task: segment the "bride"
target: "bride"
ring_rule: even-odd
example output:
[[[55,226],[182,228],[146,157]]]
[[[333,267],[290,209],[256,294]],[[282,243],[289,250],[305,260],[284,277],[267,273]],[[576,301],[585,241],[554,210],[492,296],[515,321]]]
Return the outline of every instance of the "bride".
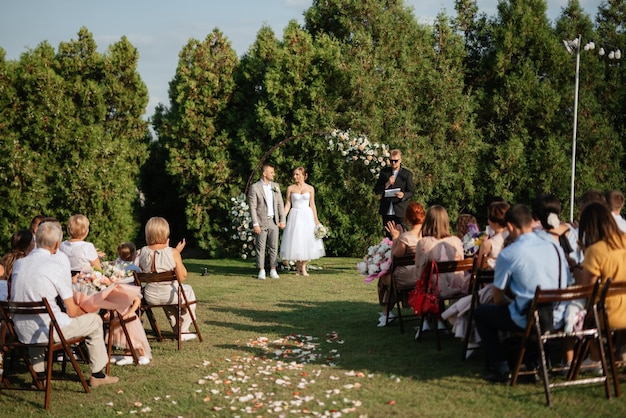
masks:
[[[280,249],[280,257],[284,260],[296,260],[296,275],[309,276],[306,267],[307,261],[325,256],[325,252],[322,239],[315,239],[315,228],[319,223],[314,197],[315,193],[314,187],[306,183],[307,175],[304,167],[297,167],[293,172],[294,183],[288,187],[286,193],[285,213],[287,218]]]

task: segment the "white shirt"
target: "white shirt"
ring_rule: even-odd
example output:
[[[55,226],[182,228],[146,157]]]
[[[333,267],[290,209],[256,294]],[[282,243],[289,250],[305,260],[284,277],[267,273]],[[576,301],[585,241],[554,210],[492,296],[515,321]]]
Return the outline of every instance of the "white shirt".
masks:
[[[59,251],[65,253],[69,259],[72,271],[80,271],[84,268],[91,269],[91,261],[97,260],[98,255],[94,245],[91,242],[81,241],[72,242],[68,241],[63,241],[60,246]]]
[[[48,301],[61,328],[71,324],[71,318],[59,308],[55,300],[56,296],[60,296],[63,300],[74,297],[71,283],[63,279],[65,272],[63,266],[52,258],[50,252],[46,249],[36,248],[29,255],[15,262],[12,276],[11,299],[15,301],[40,301],[45,297]],[[48,315],[15,315],[14,322],[19,339],[24,343],[41,342],[46,342],[48,338],[49,319]]]
[[[395,212],[393,207],[393,203],[390,203],[387,215],[395,215]],[[399,170],[395,171],[394,170],[392,175],[393,175],[396,180],[399,172]]]
[[[612,213],[613,216],[616,222],[618,227],[622,232],[626,232],[626,220],[619,214]]]
[[[273,193],[271,185],[271,183],[266,183],[268,184],[263,183],[263,188],[267,205],[267,209],[268,217],[274,217],[274,212]]]

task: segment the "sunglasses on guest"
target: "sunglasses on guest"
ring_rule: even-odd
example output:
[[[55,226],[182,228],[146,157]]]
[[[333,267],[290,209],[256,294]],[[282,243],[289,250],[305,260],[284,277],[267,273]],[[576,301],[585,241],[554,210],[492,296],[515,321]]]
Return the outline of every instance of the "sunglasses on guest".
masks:
[[[389,160],[391,163],[395,163],[394,164],[400,161],[399,159],[391,159]]]

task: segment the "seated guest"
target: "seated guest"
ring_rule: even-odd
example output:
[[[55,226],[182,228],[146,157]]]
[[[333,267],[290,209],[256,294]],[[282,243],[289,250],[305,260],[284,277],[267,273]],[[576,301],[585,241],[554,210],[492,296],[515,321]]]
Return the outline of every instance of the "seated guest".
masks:
[[[609,278],[613,281],[626,281],[626,235],[619,228],[609,208],[603,204],[596,201],[585,206],[580,218],[579,235],[584,254],[580,284],[592,284],[599,278],[603,281]],[[626,298],[620,297],[606,299],[606,308],[611,326],[617,328],[626,328]],[[600,359],[598,347],[594,344],[590,350],[590,360],[599,364]],[[617,353],[625,341],[622,334],[616,343]]]
[[[139,266],[142,272],[152,272],[159,273],[173,270],[181,281],[185,280],[188,272],[182,262],[181,253],[185,245],[185,240],[181,241],[175,248],[169,246],[170,227],[167,221],[160,217],[153,217],[148,220],[145,227],[145,236],[147,245],[141,249],[139,259]],[[145,286],[144,293],[145,300],[149,304],[177,303],[178,294],[177,281],[169,284],[159,283],[150,283]],[[178,332],[178,327],[181,326],[182,340],[190,340],[196,338],[196,334],[187,334],[192,323],[191,317],[185,308],[182,317],[183,324],[178,324],[178,313],[176,308],[163,308],[174,331]],[[189,301],[195,300],[195,294],[191,285],[183,284],[183,289]],[[190,308],[195,315],[196,304],[192,304]]]
[[[408,205],[405,211],[405,223],[411,226],[411,230],[401,233],[402,227],[390,221],[386,227],[386,229],[392,238],[392,256],[395,257],[414,255],[417,243],[421,237],[422,224],[425,218],[425,211],[421,204],[411,201]],[[379,278],[378,287],[379,302],[382,307],[383,311],[379,319],[378,327],[384,327],[387,323],[387,314],[393,319],[393,313],[389,311],[391,306],[391,310],[396,302],[396,294],[390,294],[391,274],[387,273]],[[416,279],[414,273],[415,265],[408,266],[397,266],[394,272],[394,276],[398,286],[405,288],[415,286]]]
[[[11,300],[19,302],[40,301],[46,297],[66,338],[84,336],[89,354],[91,374],[90,385],[94,387],[118,382],[119,378],[105,375],[103,371],[108,362],[107,350],[104,343],[102,319],[95,313],[86,313],[74,303],[72,284],[63,278],[67,273],[61,264],[53,260],[50,255],[58,251],[62,237],[62,230],[59,225],[53,222],[39,224],[36,235],[37,247],[29,255],[15,262],[12,279]],[[47,342],[49,320],[44,316],[31,318],[28,315],[14,317],[14,321],[19,339],[26,343]],[[33,367],[39,377],[45,377],[45,349],[34,348],[29,350]],[[60,308],[53,302],[58,295],[63,301],[66,312],[62,312]]]
[[[488,224],[492,234],[488,239],[484,239],[478,252],[478,259],[482,262],[484,257],[487,257],[486,261],[487,265],[480,266],[484,268],[494,269],[497,257],[504,246],[504,242],[508,238],[509,233],[506,227],[505,216],[506,213],[511,206],[505,202],[495,202],[490,204],[488,210]]]
[[[79,271],[93,268],[101,269],[101,264],[98,252],[92,243],[85,241],[85,239],[89,233],[89,221],[87,217],[80,214],[70,216],[67,226],[67,231],[71,238],[61,243],[60,250],[67,255],[70,261],[72,271]]]
[[[569,224],[571,232],[568,238],[572,247],[576,250],[569,254],[570,258],[575,261],[576,265],[574,267],[574,274],[579,281],[579,272],[576,271],[578,264],[582,263],[584,256],[583,252],[578,243],[578,220],[585,206],[593,202],[598,202],[606,204],[605,194],[596,189],[588,189],[581,196],[577,198],[577,202],[578,209],[577,218]]]
[[[15,261],[28,255],[33,250],[35,245],[34,243],[33,234],[27,229],[22,229],[13,234],[11,241],[11,251],[3,256],[0,260],[0,264],[4,270],[0,275],[0,280],[7,281],[10,279]]]
[[[471,227],[470,225],[478,227],[478,222],[475,216],[470,214],[459,214],[456,224],[455,233],[458,238],[462,240],[465,235],[469,232]]]
[[[463,247],[460,239],[456,236],[450,235],[450,224],[448,214],[445,208],[438,205],[434,205],[429,208],[426,214],[422,230],[422,238],[416,245],[415,281],[419,280],[423,269],[427,267],[432,260],[438,261],[448,261],[461,260],[464,258]],[[440,275],[438,284],[440,297],[447,297],[460,293],[466,293],[468,289],[468,277],[465,277],[465,272],[454,272]]]
[[[423,269],[428,268],[431,261],[451,261],[464,259],[464,252],[461,240],[456,236],[450,234],[450,223],[447,211],[443,206],[435,205],[428,208],[422,229],[422,239],[417,243],[414,279],[416,283],[421,276]],[[470,276],[461,271],[441,274],[440,273],[438,283],[439,296],[448,297],[463,293],[467,293],[468,289]],[[439,323],[439,328],[445,328],[444,323]],[[428,330],[428,326],[424,323],[423,330]]]
[[[126,271],[135,271],[140,272],[140,269],[136,263],[137,259],[137,251],[134,243],[130,242],[125,242],[118,245],[117,250],[118,258],[115,263],[120,267]]]
[[[571,277],[562,248],[553,241],[532,231],[533,219],[531,212],[525,205],[518,204],[511,207],[506,213],[505,218],[510,235],[515,241],[503,249],[497,259],[492,294],[494,303],[479,305],[475,311],[476,325],[484,347],[487,361],[487,373],[483,378],[493,382],[505,382],[509,380],[510,370],[506,353],[501,344],[499,337],[499,331],[523,332],[527,324],[527,310],[534,296],[537,286],[547,289],[566,287]],[[564,311],[559,309],[554,312],[554,323],[562,322]]]
[[[3,279],[1,280],[0,281],[0,301],[4,301],[8,300],[8,293],[9,295],[8,288],[8,281]],[[0,263],[0,276],[4,276],[5,272],[4,265],[3,267]]]
[[[625,199],[623,194],[616,190],[612,190],[605,193],[606,201],[609,207],[618,227],[622,232],[626,232],[626,221],[621,215],[621,211],[623,208]]]
[[[478,251],[482,241],[486,236],[484,232],[480,230],[477,219],[472,214],[460,214],[457,220],[455,233],[458,238],[461,239],[464,250],[464,254],[465,258],[472,258]]]
[[[560,217],[562,207],[560,200],[555,195],[549,194],[544,194],[536,197],[532,203],[532,214],[533,218],[540,222],[540,226],[536,229],[542,229],[555,239],[563,249],[566,255],[574,251],[568,238],[570,233],[570,227],[567,223],[561,222]]]
[[[492,236],[483,240],[477,255],[479,261],[484,263],[481,268],[487,270],[494,270],[497,257],[504,246],[505,241],[510,234],[506,228],[505,215],[510,206],[507,202],[498,201],[489,205],[488,214],[488,226],[492,232]],[[469,339],[468,348],[475,348],[479,346],[480,338],[473,325],[469,323],[469,313],[472,301],[472,296],[471,294],[460,299],[442,313],[442,319],[447,320],[453,325],[452,331],[457,338],[465,338],[468,325],[472,327],[472,331]],[[478,291],[478,296],[481,304],[492,303],[492,284],[488,284]],[[471,350],[468,355],[474,352]]]

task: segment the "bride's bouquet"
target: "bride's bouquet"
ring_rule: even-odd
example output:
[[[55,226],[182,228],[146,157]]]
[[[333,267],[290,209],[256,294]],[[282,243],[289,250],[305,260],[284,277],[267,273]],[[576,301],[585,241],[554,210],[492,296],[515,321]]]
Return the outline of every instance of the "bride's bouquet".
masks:
[[[314,230],[314,234],[315,238],[319,240],[320,239],[326,238],[330,235],[330,231],[327,227],[320,223],[321,224],[316,225]]]
[[[385,274],[390,270],[392,260],[391,255],[392,241],[386,237],[377,245],[369,246],[367,254],[361,262],[357,263],[357,269],[361,275],[367,276],[364,280],[365,283],[370,283],[375,279]]]

